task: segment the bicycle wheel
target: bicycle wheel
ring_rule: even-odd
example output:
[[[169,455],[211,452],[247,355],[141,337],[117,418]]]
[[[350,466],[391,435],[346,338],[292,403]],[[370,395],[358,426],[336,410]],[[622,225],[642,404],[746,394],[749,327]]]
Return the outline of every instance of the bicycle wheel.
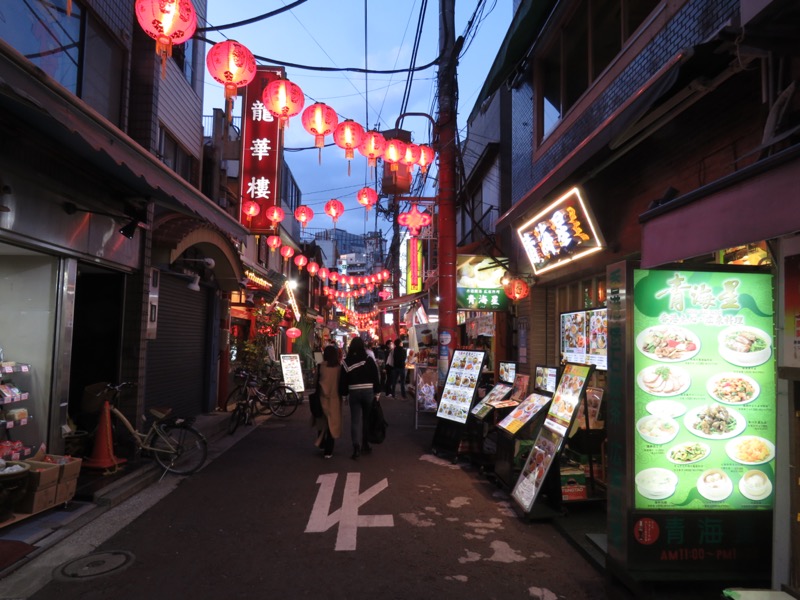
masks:
[[[192,474],[202,467],[206,460],[207,454],[207,441],[200,431],[191,426],[184,424],[179,425],[167,424],[158,427],[150,442],[151,447],[154,448],[155,459],[164,469],[176,474],[183,475]]]
[[[298,395],[291,387],[284,385],[279,385],[272,389],[269,397],[269,401],[272,412],[277,416],[282,417],[287,417],[294,413],[300,402]]]
[[[241,385],[237,385],[230,393],[227,398],[226,403],[226,410],[235,410],[235,406],[238,406],[239,402],[244,400],[246,392],[245,388]],[[232,404],[235,405],[233,409],[229,408]]]
[[[269,386],[265,384],[254,391],[253,404],[256,412],[261,415],[267,415],[272,413],[269,401]]]
[[[244,421],[246,417],[244,406],[240,401],[233,410],[229,419],[227,431],[229,435],[233,435],[238,427],[240,423]]]

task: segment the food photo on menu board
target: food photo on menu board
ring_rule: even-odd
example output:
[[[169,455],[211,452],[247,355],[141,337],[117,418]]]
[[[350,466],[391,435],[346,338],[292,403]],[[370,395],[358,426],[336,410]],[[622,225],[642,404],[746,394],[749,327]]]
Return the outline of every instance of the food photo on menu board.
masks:
[[[607,346],[608,342],[607,327],[607,308],[562,313],[560,319],[560,329],[561,351],[562,355],[566,361],[581,364],[591,364],[600,370],[607,370]]]
[[[301,392],[305,391],[303,376],[299,354],[281,354],[280,358],[284,383],[297,392]]]
[[[524,400],[510,413],[498,423],[498,427],[513,435],[520,431],[522,428],[541,412],[544,407],[551,401],[551,397],[536,393],[532,393]]]
[[[537,365],[535,368],[535,372],[534,389],[550,393],[550,394],[554,393],[558,380],[559,368]]]
[[[545,477],[551,466],[559,450],[563,438],[551,430],[542,428],[537,436],[532,449],[521,472],[512,492],[512,497],[526,512],[530,511],[542,487]]]
[[[485,356],[485,352],[472,350],[455,350],[445,381],[445,384],[436,414],[437,417],[465,424],[476,392],[478,380]]]
[[[693,510],[771,510],[774,504],[776,419],[776,396],[772,276],[764,272],[634,271],[634,427],[635,505],[637,509]]]
[[[491,409],[507,406],[507,404],[503,404],[508,394],[513,388],[510,384],[499,383],[492,388],[486,396],[482,399],[472,408],[471,413],[481,420],[493,410]]]
[[[511,395],[511,399],[518,403],[528,396],[529,376],[526,374],[517,374],[513,383],[513,387]]]
[[[593,368],[591,365],[584,365],[566,364],[553,397],[552,402],[548,411],[545,426],[551,428],[563,437],[569,429],[582,398],[582,394]]]

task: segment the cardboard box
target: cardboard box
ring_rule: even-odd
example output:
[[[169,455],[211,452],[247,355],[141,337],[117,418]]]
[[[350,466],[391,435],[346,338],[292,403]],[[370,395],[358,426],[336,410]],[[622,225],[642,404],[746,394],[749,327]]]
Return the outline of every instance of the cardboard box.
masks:
[[[46,488],[56,484],[59,478],[60,470],[60,466],[50,463],[29,460],[24,461],[30,465],[29,473],[28,477],[29,481],[29,488],[34,491],[40,489]]]
[[[33,514],[52,508],[55,504],[57,488],[57,484],[51,484],[49,487],[37,489],[29,488],[27,494],[19,501],[15,507],[16,512],[22,513]]]
[[[58,481],[67,481],[73,479],[77,479],[82,465],[82,459],[73,457],[47,454],[46,457],[46,461],[57,465],[60,469]]]
[[[561,473],[562,500],[567,501],[587,499],[586,476],[582,468],[562,467]]]
[[[77,478],[73,478],[68,480],[57,483],[56,486],[55,505],[63,504],[70,501],[74,497],[77,486]]]

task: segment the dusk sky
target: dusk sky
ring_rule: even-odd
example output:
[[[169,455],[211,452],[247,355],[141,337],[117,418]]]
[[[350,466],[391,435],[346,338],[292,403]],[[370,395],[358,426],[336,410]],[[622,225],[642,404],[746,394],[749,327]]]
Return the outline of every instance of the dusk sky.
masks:
[[[204,34],[214,43],[230,38],[247,46],[254,55],[276,61],[256,60],[261,65],[275,64],[279,61],[307,67],[365,68],[385,71],[409,68],[422,4],[427,4],[416,61],[418,67],[434,61],[439,49],[439,3],[419,0],[392,2],[384,0],[309,0],[288,11],[248,25]],[[406,92],[407,73],[383,74],[329,71],[286,66],[287,77],[305,92],[305,106],[321,101],[335,109],[341,121],[349,117],[367,129],[394,129],[405,94],[408,99],[404,112],[426,113],[435,118],[436,67],[416,72],[410,90]],[[375,186],[364,157],[356,152],[349,177],[344,153],[327,135],[320,165],[312,136],[305,131],[299,115],[291,120],[285,135],[285,157],[303,194],[303,202],[316,212],[308,231],[332,228],[332,220],[322,212],[326,202],[334,197],[343,202],[346,211],[336,227],[357,234],[376,230],[375,210],[370,211],[367,222],[364,209],[355,199],[356,192],[366,185]],[[466,122],[512,17],[511,0],[456,0],[456,37],[463,35],[472,16],[475,22],[458,66],[458,124],[462,141],[466,133]],[[208,25],[214,27],[250,19],[294,3],[281,0],[254,3],[250,0],[208,0]],[[409,116],[400,127],[411,132],[414,144],[431,144],[431,123],[426,117]],[[210,115],[213,108],[224,108],[223,87],[206,74],[204,114]],[[436,165],[430,169],[424,196],[435,195]],[[376,228],[390,233],[392,223],[379,215]],[[237,102],[234,115],[241,110]]]

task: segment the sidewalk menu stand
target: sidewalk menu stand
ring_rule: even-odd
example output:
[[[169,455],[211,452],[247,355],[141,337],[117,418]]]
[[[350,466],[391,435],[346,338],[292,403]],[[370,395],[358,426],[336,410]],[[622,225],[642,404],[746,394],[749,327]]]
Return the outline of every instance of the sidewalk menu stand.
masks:
[[[432,451],[436,456],[443,452],[451,454],[453,462],[456,462],[461,453],[467,421],[476,396],[478,384],[486,353],[482,351],[472,350],[455,350],[450,364],[436,412],[437,422],[432,445]]]
[[[497,439],[496,424],[499,419],[519,402],[508,397],[512,390],[512,385],[507,383],[498,383],[476,404],[470,412],[467,424],[467,442],[472,461],[480,466],[482,470],[493,470],[494,464],[494,456],[497,451]]]
[[[561,375],[543,424],[538,433],[532,448],[512,493],[512,497],[526,516],[530,516],[535,502],[545,486],[546,481],[553,482],[555,477],[558,485],[550,485],[544,493],[551,507],[561,509],[561,494],[559,464],[564,441],[572,425],[589,378],[594,369],[594,365],[582,365],[567,363]],[[551,466],[553,471],[550,476]]]

